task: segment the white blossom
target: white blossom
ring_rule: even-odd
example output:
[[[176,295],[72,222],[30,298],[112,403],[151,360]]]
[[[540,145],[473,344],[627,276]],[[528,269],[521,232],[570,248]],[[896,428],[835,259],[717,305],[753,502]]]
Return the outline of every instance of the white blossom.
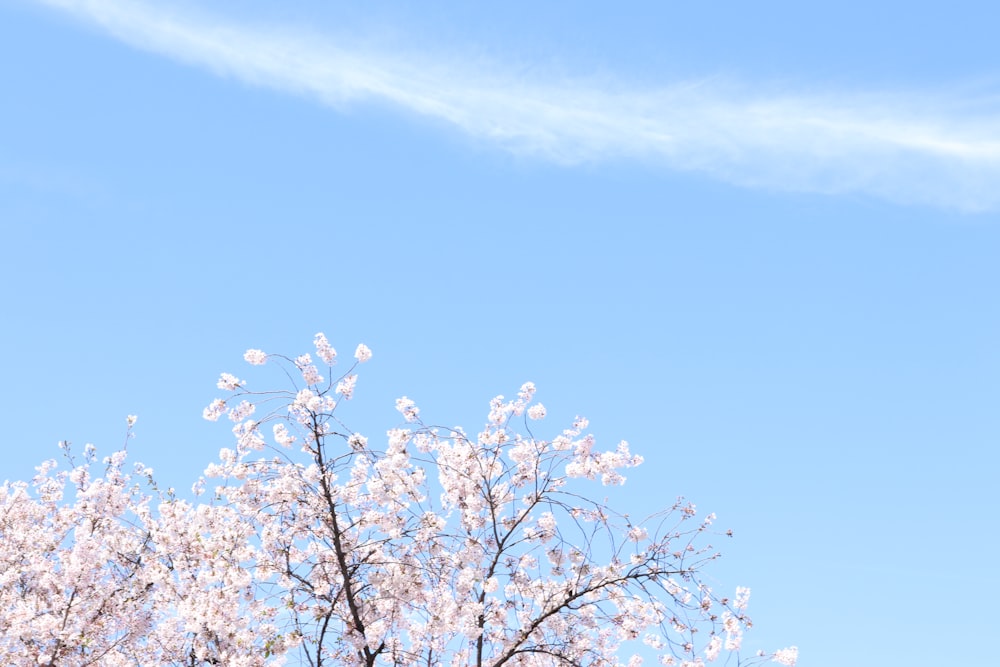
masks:
[[[546,415],[546,410],[544,406],[540,403],[528,407],[527,413],[529,417],[533,420],[539,420],[543,419]]]
[[[267,355],[262,350],[256,349],[248,349],[244,354],[244,360],[253,365],[264,365],[267,359]]]
[[[334,348],[329,343],[325,335],[320,332],[315,335],[314,340],[314,344],[317,354],[327,365],[331,365],[335,364],[337,354]]]
[[[354,356],[356,360],[360,363],[364,363],[371,359],[372,354],[371,350],[367,346],[363,344],[359,344],[356,349]]]
[[[798,655],[798,648],[793,646],[788,648],[777,650],[772,657],[773,662],[792,667],[796,666]]]

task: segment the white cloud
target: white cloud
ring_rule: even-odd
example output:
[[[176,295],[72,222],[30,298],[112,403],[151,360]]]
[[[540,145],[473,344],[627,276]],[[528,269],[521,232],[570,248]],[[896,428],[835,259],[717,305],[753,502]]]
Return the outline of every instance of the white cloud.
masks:
[[[312,97],[336,109],[353,102],[378,101],[441,121],[481,141],[492,142],[504,149],[566,164],[591,161],[637,159],[679,170],[696,170],[744,186],[815,192],[862,192],[901,202],[931,204],[968,210],[1000,209],[1000,115],[994,104],[985,109],[954,94],[764,93],[714,80],[699,84],[681,83],[653,89],[624,88],[614,82],[516,77],[489,66],[454,66],[427,54],[420,56],[348,46],[329,37],[270,27],[262,28],[126,0],[38,0],[92,22],[126,43],[253,84]]]

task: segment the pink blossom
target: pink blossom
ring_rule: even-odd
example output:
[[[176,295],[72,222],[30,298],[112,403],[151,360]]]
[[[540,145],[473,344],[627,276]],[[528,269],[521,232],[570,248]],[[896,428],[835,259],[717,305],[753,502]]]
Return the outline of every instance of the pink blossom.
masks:
[[[793,667],[796,665],[798,656],[798,647],[793,646],[788,648],[777,650],[772,657],[772,661],[789,667]]]
[[[312,360],[310,354],[303,354],[295,359],[295,365],[301,371],[304,382],[308,385],[318,385],[323,382],[323,378],[318,372],[316,366],[312,364]]]
[[[628,533],[629,540],[638,543],[648,539],[648,531],[645,527],[639,526],[633,526]]]
[[[320,332],[315,335],[314,340],[314,345],[318,355],[327,365],[331,365],[335,364],[337,354],[334,348],[330,346],[329,342],[324,334]]]
[[[203,414],[203,418],[210,421],[216,421],[226,410],[226,402],[221,399],[215,399],[211,404],[204,409]]]
[[[367,446],[368,439],[357,433],[353,433],[348,439],[348,443],[353,451],[363,451]]]
[[[751,590],[746,587],[737,587],[736,590],[735,599],[733,603],[733,608],[740,611],[745,610],[748,606]]]
[[[339,382],[336,388],[336,393],[342,395],[346,400],[350,400],[353,396],[355,386],[357,379],[357,375],[348,375]]]
[[[404,396],[396,400],[396,410],[398,411],[403,415],[407,422],[415,422],[419,413],[419,408],[416,407],[414,401],[405,396]]]
[[[283,447],[290,447],[295,442],[296,438],[289,433],[285,424],[280,422],[272,427],[273,434],[276,442]]]
[[[219,380],[217,382],[217,387],[224,390],[235,391],[245,384],[242,380],[228,373],[222,373]]]
[[[244,354],[244,360],[253,365],[264,365],[267,359],[267,355],[262,350],[256,349],[248,349]]]
[[[253,414],[255,410],[255,406],[251,403],[249,401],[243,400],[236,406],[230,409],[229,414],[229,419],[235,422],[240,421]]]
[[[715,634],[711,639],[705,650],[705,656],[708,661],[715,661],[718,657],[722,648],[722,638]]]
[[[367,346],[363,344],[359,344],[356,349],[354,356],[359,363],[364,363],[371,359],[372,355],[371,350]]]

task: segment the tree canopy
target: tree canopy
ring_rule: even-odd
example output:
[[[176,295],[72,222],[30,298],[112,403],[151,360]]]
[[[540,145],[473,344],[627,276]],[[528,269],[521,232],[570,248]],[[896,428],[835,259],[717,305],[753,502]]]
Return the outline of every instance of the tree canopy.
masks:
[[[691,667],[722,658],[740,664],[766,660],[794,666],[797,648],[741,657],[749,590],[738,587],[728,596],[706,587],[699,573],[719,555],[709,543],[714,515],[703,515],[682,499],[640,523],[592,497],[594,484],[622,485],[625,471],[643,462],[624,441],[608,451],[599,449],[583,417],[546,438],[539,437],[546,411],[527,382],[513,399],[493,398],[484,426],[476,434],[426,423],[413,400],[398,398],[399,422],[378,438],[351,430],[344,415],[356,389],[357,367],[371,358],[371,350],[359,344],[346,371],[337,374],[338,355],[323,334],[316,334],[313,352],[292,358],[250,349],[243,358],[251,365],[277,364],[287,372],[288,387],[259,391],[234,375],[223,372],[216,385],[227,394],[204,409],[206,420],[231,419],[235,438],[195,483],[191,499],[160,488],[152,471],[140,464],[127,468],[125,448],[99,461],[91,444],[80,455],[63,442],[68,469],[45,461],[31,482],[9,482],[0,487],[0,653],[8,664],[58,667],[117,666],[414,665],[450,667],[635,666],[656,655],[662,664]]]

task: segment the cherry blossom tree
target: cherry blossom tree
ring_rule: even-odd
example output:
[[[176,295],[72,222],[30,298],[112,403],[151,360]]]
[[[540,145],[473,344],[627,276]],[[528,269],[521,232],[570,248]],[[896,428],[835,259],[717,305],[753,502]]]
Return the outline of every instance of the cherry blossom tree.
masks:
[[[136,463],[135,478],[124,469],[125,448],[104,459],[102,477],[93,477],[91,469],[97,467],[95,449],[88,444],[78,465],[67,443],[62,443],[71,470],[58,472],[55,460],[43,462],[31,483],[6,483],[0,487],[0,657],[4,664],[52,667],[95,665],[112,667],[146,665],[265,665],[269,644],[275,654],[283,645],[267,622],[270,610],[253,596],[257,588],[239,562],[253,553],[251,528],[231,508],[220,505],[191,505],[157,489],[150,470]],[[158,501],[155,519],[150,507],[154,499]],[[129,417],[129,436],[136,418]]]
[[[351,430],[344,414],[355,391],[358,365],[371,359],[371,350],[360,344],[345,372],[336,374],[337,354],[324,336],[317,333],[314,352],[293,358],[249,349],[247,363],[282,367],[290,381],[286,389],[257,391],[233,374],[222,373],[217,386],[228,393],[204,409],[207,420],[230,419],[235,440],[194,484],[195,503],[158,488],[152,472],[138,464],[131,475],[124,470],[125,450],[104,460],[103,477],[91,479],[97,460],[89,445],[82,463],[60,473],[52,461],[42,465],[32,484],[16,483],[0,487],[0,654],[13,665],[236,665],[519,667],[640,665],[644,656],[682,667],[720,660],[740,665],[769,660],[794,666],[797,648],[741,656],[749,589],[737,588],[727,597],[704,585],[700,572],[718,556],[709,543],[714,515],[701,515],[683,499],[641,523],[593,498],[593,485],[624,485],[624,471],[643,462],[623,441],[611,450],[599,450],[584,418],[546,438],[540,437],[546,413],[529,382],[509,401],[499,395],[490,402],[486,423],[477,434],[425,423],[416,404],[405,396],[396,401],[400,422],[381,438]]]
[[[58,657],[72,653],[77,664],[97,664],[150,627],[152,621],[147,604],[148,592],[143,574],[148,545],[144,531],[136,528],[129,509],[142,510],[146,504],[122,472],[123,451],[107,460],[103,479],[90,480],[89,468],[95,454],[92,447],[86,448],[86,462],[69,473],[54,474],[55,460],[42,463],[32,483],[5,484],[0,490],[0,658],[6,664],[54,665]],[[66,484],[76,487],[75,503],[63,504]]]

